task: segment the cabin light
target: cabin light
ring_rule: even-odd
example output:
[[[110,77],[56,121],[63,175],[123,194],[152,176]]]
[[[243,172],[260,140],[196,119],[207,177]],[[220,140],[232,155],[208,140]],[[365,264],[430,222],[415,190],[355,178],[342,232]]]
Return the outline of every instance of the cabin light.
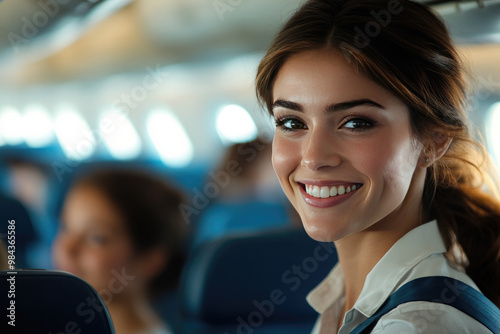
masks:
[[[221,108],[217,114],[216,127],[217,132],[223,143],[226,145],[251,141],[257,137],[258,133],[257,127],[248,112],[240,106],[236,105],[229,105]]]
[[[23,143],[23,120],[21,115],[19,111],[15,108],[11,106],[4,106],[0,111],[0,134],[2,135],[4,143],[8,145],[17,145]]]
[[[78,161],[84,160],[92,156],[96,149],[96,139],[88,124],[76,109],[70,106],[65,105],[58,107],[58,111],[55,118],[55,131],[57,138],[64,153],[70,159]]]
[[[126,114],[117,109],[110,109],[105,111],[100,119],[100,126],[99,130],[105,144],[111,156],[116,159],[121,160],[127,160],[137,158],[141,152],[141,140],[136,130],[129,119]]]
[[[192,143],[184,128],[175,115],[171,112],[162,108],[158,108],[151,111],[147,119],[147,131],[162,161],[168,166],[175,168],[181,168],[187,166],[193,160],[194,152]]]
[[[500,133],[498,129],[500,128],[500,102],[495,102],[489,109],[487,115],[487,120],[486,124],[488,124],[487,132],[488,144],[492,154],[498,166],[500,167]]]
[[[38,148],[48,146],[54,138],[54,133],[52,120],[46,108],[37,104],[31,104],[26,107],[23,117],[22,131],[24,139],[27,145],[32,148]]]

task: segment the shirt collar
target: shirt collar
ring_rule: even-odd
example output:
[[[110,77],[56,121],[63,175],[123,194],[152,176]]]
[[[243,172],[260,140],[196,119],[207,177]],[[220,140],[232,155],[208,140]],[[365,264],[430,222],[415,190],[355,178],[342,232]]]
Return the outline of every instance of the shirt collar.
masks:
[[[422,260],[433,254],[446,252],[446,248],[440,234],[437,221],[433,220],[410,231],[397,241],[373,268],[367,276],[362,290],[354,306],[360,312],[367,317],[372,316],[380,306],[399,286],[405,275]],[[307,295],[307,301],[320,315],[331,305],[342,297],[344,293],[344,278],[341,268],[338,263],[325,279]]]
[[[340,299],[344,294],[344,278],[341,266],[338,262],[330,272],[326,278],[307,295],[306,299],[311,306],[320,314],[324,313],[328,307],[332,305],[332,303]]]

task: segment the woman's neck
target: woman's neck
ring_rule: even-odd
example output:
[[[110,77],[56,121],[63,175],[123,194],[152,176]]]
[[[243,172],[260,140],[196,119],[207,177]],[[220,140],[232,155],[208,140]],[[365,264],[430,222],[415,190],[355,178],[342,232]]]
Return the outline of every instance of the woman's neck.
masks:
[[[119,300],[114,300],[107,306],[114,325],[115,331],[118,334],[134,334],[143,332],[161,325],[161,321],[156,314],[145,296],[139,296],[132,298],[122,298]]]
[[[335,242],[336,247],[340,264],[343,272],[345,285],[345,304],[343,313],[341,315],[340,322],[342,323],[345,313],[352,308],[360,295],[364,285],[367,276],[374,267],[396,242],[407,233],[418,226],[426,222],[427,217],[423,216],[422,204],[423,182],[413,182],[403,202],[397,209],[380,221],[360,232],[350,235]],[[421,186],[413,186],[416,184],[421,184]]]

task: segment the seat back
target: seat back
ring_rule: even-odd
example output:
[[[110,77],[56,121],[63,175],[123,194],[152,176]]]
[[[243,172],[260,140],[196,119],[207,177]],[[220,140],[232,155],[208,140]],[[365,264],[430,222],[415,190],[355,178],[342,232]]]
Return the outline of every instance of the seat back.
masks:
[[[57,271],[33,270],[18,270],[16,271],[0,271],[0,307],[7,315],[0,323],[0,333],[35,333],[52,334],[85,333],[113,334],[114,330],[108,311],[103,301],[96,291],[87,283],[81,279],[68,273]]]
[[[181,311],[183,318],[183,333],[276,333],[309,333],[318,315],[305,301],[306,294],[327,275],[337,261],[337,255],[332,243],[320,243],[310,239],[303,230],[281,230],[250,235],[228,236],[221,239],[206,243],[199,247],[187,264],[181,286]]]
[[[288,226],[290,219],[287,206],[282,202],[272,202],[251,201],[247,202],[223,202],[214,204],[206,209],[196,227],[193,238],[192,249],[207,241],[219,238],[227,234],[238,232],[252,232],[275,228]]]

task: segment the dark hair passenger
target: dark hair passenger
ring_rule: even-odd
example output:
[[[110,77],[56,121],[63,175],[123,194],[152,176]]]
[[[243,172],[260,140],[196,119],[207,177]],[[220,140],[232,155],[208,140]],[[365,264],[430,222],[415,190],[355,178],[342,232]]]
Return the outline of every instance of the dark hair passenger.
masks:
[[[155,294],[168,289],[175,289],[183,263],[183,246],[185,227],[178,208],[183,198],[179,191],[159,178],[141,172],[117,169],[109,169],[90,173],[77,180],[70,190],[63,205],[60,227],[53,248],[53,259],[57,268],[74,274],[85,280],[94,287],[106,303],[118,334],[151,334],[170,333],[169,328],[152,309],[150,298]]]

